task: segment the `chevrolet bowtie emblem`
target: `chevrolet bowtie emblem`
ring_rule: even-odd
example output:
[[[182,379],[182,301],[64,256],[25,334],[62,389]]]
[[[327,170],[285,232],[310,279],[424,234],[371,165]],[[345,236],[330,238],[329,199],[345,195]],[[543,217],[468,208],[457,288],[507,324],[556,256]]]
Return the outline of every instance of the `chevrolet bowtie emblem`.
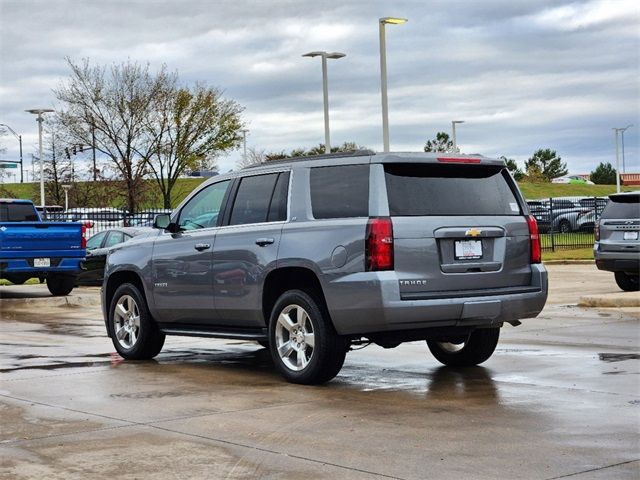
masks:
[[[482,231],[479,229],[472,228],[467,230],[466,230],[465,234],[466,236],[475,237],[480,236]]]

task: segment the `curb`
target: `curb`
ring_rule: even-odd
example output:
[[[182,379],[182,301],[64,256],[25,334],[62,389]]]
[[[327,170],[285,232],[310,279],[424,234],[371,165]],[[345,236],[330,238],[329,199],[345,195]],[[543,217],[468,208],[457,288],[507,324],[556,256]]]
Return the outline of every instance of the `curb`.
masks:
[[[38,307],[60,307],[64,308],[83,307],[100,307],[100,295],[76,294],[72,295],[59,297],[43,297],[21,298],[3,298],[0,305],[0,312],[6,309],[16,309]]]
[[[592,260],[555,260],[543,261],[543,264],[550,265],[584,265],[593,264],[595,267],[595,260],[591,259]]]
[[[578,307],[612,307],[616,308],[629,307],[640,307],[640,296],[633,292],[628,293],[616,293],[604,295],[599,295],[583,296],[579,298]]]

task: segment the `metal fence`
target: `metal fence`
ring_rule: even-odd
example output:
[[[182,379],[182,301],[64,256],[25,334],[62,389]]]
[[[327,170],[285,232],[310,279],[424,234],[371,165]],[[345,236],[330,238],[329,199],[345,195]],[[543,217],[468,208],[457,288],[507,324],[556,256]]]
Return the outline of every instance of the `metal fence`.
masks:
[[[73,208],[65,211],[62,207],[44,207],[46,208],[37,207],[43,220],[51,221],[72,222],[82,222],[86,224],[87,228],[87,237],[91,236],[103,231],[113,229],[127,227],[152,227],[156,215],[171,213],[171,210],[159,209],[151,209],[133,213],[113,208]]]
[[[607,197],[562,197],[527,201],[532,214],[536,218],[541,236],[542,250],[575,249],[592,247],[594,242],[594,226],[600,217],[608,199]]]
[[[594,225],[599,218],[609,198],[603,197],[563,197],[532,200],[527,201],[532,214],[536,218],[541,236],[542,249],[547,250],[587,248],[592,246],[594,241]],[[39,207],[42,219],[54,221],[79,221],[87,223],[89,236],[108,229],[127,227],[152,227],[155,215],[170,213],[172,210],[156,209],[150,209],[134,213],[112,208],[74,208],[66,211],[61,207],[45,207],[44,212]]]

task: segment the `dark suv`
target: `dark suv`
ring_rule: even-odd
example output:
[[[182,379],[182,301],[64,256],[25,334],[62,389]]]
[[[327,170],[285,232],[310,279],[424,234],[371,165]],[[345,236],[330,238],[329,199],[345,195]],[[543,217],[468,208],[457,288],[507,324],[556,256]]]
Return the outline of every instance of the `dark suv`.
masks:
[[[540,261],[540,246],[536,222],[502,161],[482,157],[419,153],[359,153],[310,157],[270,163],[210,179],[195,191],[170,215],[156,217],[157,234],[119,245],[109,255],[103,287],[103,307],[107,330],[118,352],[126,359],[146,359],[159,354],[166,335],[186,335],[254,340],[269,348],[277,369],[291,382],[312,384],[325,382],[337,375],[351,345],[373,342],[389,349],[408,341],[425,340],[436,359],[449,366],[478,365],[493,354],[503,323],[519,325],[519,319],[537,316],[547,298],[547,274]]]
[[[611,195],[609,201],[606,205],[599,220],[595,226],[595,234],[594,255],[596,263],[598,269],[614,272],[616,282],[621,289],[627,291],[639,291],[640,284],[640,191]]]

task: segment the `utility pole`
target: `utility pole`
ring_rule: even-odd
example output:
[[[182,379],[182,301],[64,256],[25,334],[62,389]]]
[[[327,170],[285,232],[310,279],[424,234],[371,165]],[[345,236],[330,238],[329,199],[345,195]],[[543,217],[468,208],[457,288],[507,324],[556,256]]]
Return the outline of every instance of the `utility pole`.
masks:
[[[45,203],[44,175],[43,145],[42,144],[42,125],[43,119],[42,114],[45,113],[54,112],[54,109],[31,109],[26,111],[30,113],[37,115],[38,128],[39,136],[39,150],[40,172],[40,195],[41,205],[44,209]]]

